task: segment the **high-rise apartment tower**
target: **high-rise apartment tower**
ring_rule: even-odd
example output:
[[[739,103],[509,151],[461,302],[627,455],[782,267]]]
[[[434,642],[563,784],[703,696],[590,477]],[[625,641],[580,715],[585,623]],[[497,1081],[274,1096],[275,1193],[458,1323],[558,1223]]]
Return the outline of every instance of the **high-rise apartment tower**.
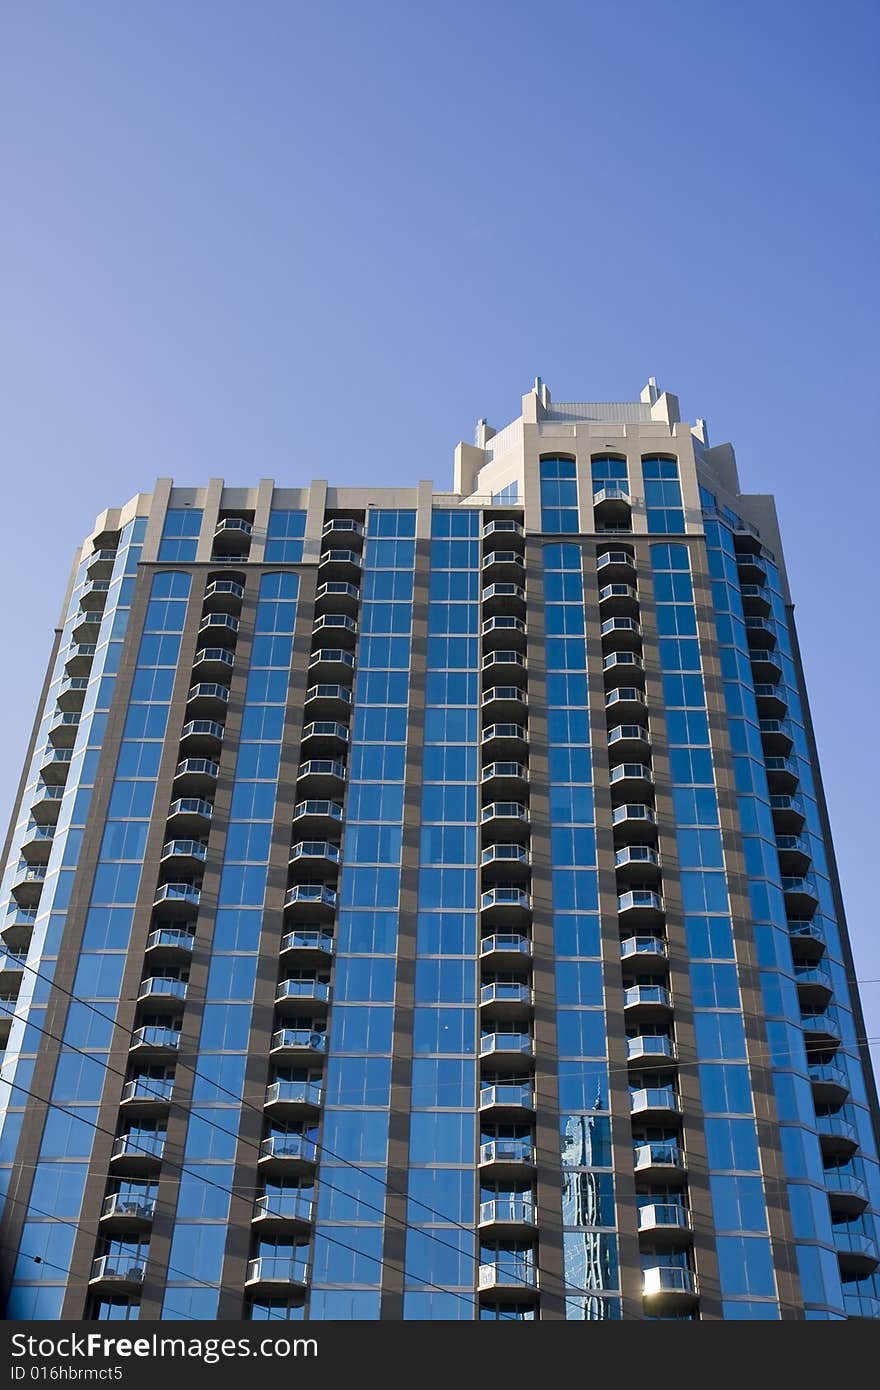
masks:
[[[455,492],[340,485],[175,487],[169,480],[100,516],[73,569],[8,837],[3,893],[2,1274],[8,1318],[600,1319],[827,1319],[880,1317],[876,1103],[772,498],[740,495],[733,450],[679,420],[677,401],[651,381],[638,402],[554,404],[539,380],[515,422],[496,434],[484,421],[455,455]]]

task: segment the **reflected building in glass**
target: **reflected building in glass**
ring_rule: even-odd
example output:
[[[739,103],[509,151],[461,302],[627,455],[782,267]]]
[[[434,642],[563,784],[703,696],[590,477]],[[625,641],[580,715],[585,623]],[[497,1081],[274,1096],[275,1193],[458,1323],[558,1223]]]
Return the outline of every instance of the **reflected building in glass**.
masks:
[[[676,399],[650,382],[638,402],[554,404],[541,381],[524,398],[521,418],[456,450],[454,492],[329,485],[179,488],[167,480],[99,518],[72,571],[7,839],[3,893],[0,1267],[6,1316],[23,1319],[833,1319],[880,1317],[876,1103],[772,498],[740,495],[733,449],[680,420]]]

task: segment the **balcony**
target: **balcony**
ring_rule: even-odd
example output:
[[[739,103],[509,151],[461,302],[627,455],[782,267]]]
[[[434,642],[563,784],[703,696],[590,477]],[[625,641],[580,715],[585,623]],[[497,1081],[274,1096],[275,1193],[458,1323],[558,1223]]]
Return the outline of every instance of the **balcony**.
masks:
[[[44,783],[55,786],[65,783],[73,756],[73,750],[62,748],[49,748],[41,758],[40,767],[40,775]]]
[[[516,886],[504,886],[492,887],[480,895],[480,907],[483,923],[488,924],[498,922],[503,925],[526,924],[531,918],[531,901],[527,892]]]
[[[199,887],[192,883],[180,881],[164,883],[158,887],[153,903],[153,908],[160,908],[172,917],[190,918],[198,912],[201,894]]]
[[[34,821],[44,825],[54,825],[57,821],[60,804],[64,795],[64,787],[60,785],[51,785],[41,784],[36,789],[31,807],[31,815]]]
[[[815,1063],[808,1066],[808,1071],[813,1091],[814,1101],[818,1104],[842,1105],[848,1098],[850,1093],[849,1079],[844,1067],[835,1063]]]
[[[204,842],[191,839],[175,839],[166,842],[162,848],[160,862],[166,866],[186,872],[197,872],[204,866],[207,855],[207,846]]]
[[[492,968],[497,969],[508,967],[518,968],[531,962],[532,953],[532,943],[529,937],[515,933],[494,933],[482,938],[480,942],[480,956],[483,963]]]
[[[792,793],[796,791],[799,783],[799,773],[796,760],[780,757],[765,757],[764,763],[768,781],[769,790],[771,794],[782,793]]]
[[[333,754],[349,744],[349,731],[347,725],[334,720],[322,720],[312,721],[304,726],[302,733],[302,744],[308,742],[312,745],[309,750],[310,754]]]
[[[673,1118],[677,1119],[681,1113],[681,1107],[679,1099],[672,1087],[661,1087],[659,1088],[644,1088],[630,1092],[630,1106],[631,1116],[647,1124],[654,1122],[661,1124],[667,1123]]]
[[[360,597],[360,588],[349,581],[339,580],[326,582],[319,585],[316,591],[316,614],[322,614],[334,611],[347,613],[350,617],[357,614]]]
[[[796,966],[794,971],[799,1000],[802,1006],[814,1006],[822,1008],[830,1002],[833,994],[833,984],[830,973],[823,965],[815,966]]]
[[[867,1294],[859,1294],[844,1292],[844,1307],[848,1319],[880,1319],[880,1298]]]
[[[522,585],[525,579],[525,563],[522,555],[512,549],[499,549],[491,551],[484,556],[481,567],[484,580],[491,582],[504,582]]]
[[[520,683],[512,688],[515,693],[507,698],[523,698],[521,688],[526,682],[526,657],[519,651],[498,648],[486,653],[483,657],[481,665],[483,672],[490,672],[494,680],[512,680]],[[483,703],[487,703],[486,698],[487,691],[483,697]]]
[[[57,705],[60,710],[75,712],[81,712],[89,682],[87,675],[79,677],[66,677],[59,685],[56,697]]]
[[[509,1179],[517,1180],[535,1169],[535,1156],[531,1140],[527,1139],[502,1139],[481,1144],[479,1152],[479,1166],[482,1178],[487,1181]]]
[[[139,1003],[148,1003],[154,1008],[177,1010],[186,999],[187,989],[187,981],[183,979],[163,976],[148,976],[139,983],[137,998]]]
[[[616,649],[606,653],[603,657],[602,662],[603,671],[608,678],[619,679],[644,679],[644,662],[642,656],[633,651],[625,649]]]
[[[22,907],[34,907],[38,905],[47,871],[45,865],[29,865],[26,861],[19,864],[15,870],[11,885],[11,893],[17,904]]]
[[[513,1031],[483,1033],[480,1039],[480,1059],[490,1059],[501,1067],[507,1064],[520,1067],[524,1059],[531,1060],[534,1056],[534,1041],[527,1032]]]
[[[153,930],[148,936],[145,949],[152,961],[190,959],[192,955],[195,937],[188,928],[171,925],[162,925]]]
[[[520,1122],[524,1116],[531,1116],[534,1111],[534,1098],[531,1085],[521,1083],[501,1084],[482,1085],[480,1089],[479,1108],[480,1114],[487,1118],[496,1120],[500,1123],[507,1121]]]
[[[125,1134],[116,1139],[112,1148],[110,1161],[113,1170],[133,1175],[154,1173],[161,1165],[164,1151],[165,1139],[164,1133],[153,1133]]]
[[[481,1008],[487,1016],[491,1015],[500,1018],[521,1018],[527,1015],[533,1004],[533,993],[528,983],[492,981],[481,985],[479,1002]]]
[[[496,722],[486,727],[481,734],[481,742],[488,755],[502,759],[509,758],[519,759],[526,753],[528,744],[526,728],[523,724],[510,722]]]
[[[80,713],[73,711],[58,711],[48,731],[48,740],[54,748],[73,748],[75,743],[80,722]]]
[[[347,715],[351,706],[353,697],[351,688],[340,684],[323,682],[311,686],[306,690],[305,705],[311,707],[309,711],[311,717],[331,717],[337,714]]]
[[[6,915],[0,928],[5,946],[11,952],[26,951],[28,947],[37,914],[37,908],[25,908],[17,907]]]
[[[604,649],[614,646],[633,651],[639,650],[641,645],[641,628],[639,622],[631,616],[609,616],[600,622],[600,635]]]
[[[65,671],[72,676],[87,676],[90,670],[96,647],[94,643],[71,643],[68,649],[64,664]]]
[[[661,1266],[647,1268],[643,1270],[643,1296],[652,1308],[656,1306],[672,1309],[676,1307],[691,1307],[696,1303],[698,1296],[697,1278],[693,1271],[675,1266]]]
[[[293,1028],[282,1028],[273,1033],[270,1045],[270,1055],[275,1059],[289,1058],[295,1060],[310,1061],[319,1059],[326,1053],[327,1043],[327,1036],[325,1032],[315,1029]]]
[[[289,857],[289,866],[301,865],[307,869],[315,868],[321,872],[335,872],[338,868],[340,856],[339,845],[323,840],[304,840],[291,845]]]
[[[234,579],[225,577],[211,580],[206,587],[203,606],[205,610],[212,610],[216,608],[227,610],[234,607],[238,612],[243,599],[245,590],[243,584]]]
[[[103,617],[103,611],[99,609],[82,610],[77,614],[71,629],[72,639],[78,643],[96,643]]]
[[[651,984],[626,986],[623,991],[623,1004],[628,1024],[635,1019],[650,1019],[659,1020],[667,1017],[672,1008],[671,996],[666,986]]]
[[[634,583],[637,569],[634,557],[628,550],[620,548],[604,550],[597,554],[597,571],[602,580],[609,583],[618,582]]]
[[[660,856],[654,848],[648,845],[636,844],[625,846],[615,852],[615,869],[625,875],[627,881],[635,883],[640,882],[656,882],[659,876]]]
[[[350,582],[355,582],[359,580],[362,568],[362,560],[360,555],[355,551],[349,548],[332,548],[323,551],[320,558],[318,568],[322,580],[328,581],[332,579]]]
[[[318,799],[328,799],[328,793],[340,794],[346,777],[346,768],[344,763],[337,759],[308,759],[300,765],[297,778],[297,790],[315,794]]]
[[[650,889],[634,889],[618,895],[618,915],[625,920],[626,925],[642,923],[649,925],[654,924],[665,915],[664,901],[660,894]]]
[[[216,755],[224,737],[224,726],[219,722],[208,719],[192,719],[183,726],[180,737],[181,751],[188,755]]]
[[[756,684],[775,684],[781,680],[783,672],[781,659],[777,654],[774,649],[768,646],[754,646],[750,645],[750,657],[753,679]]]
[[[19,984],[27,959],[27,951],[12,951],[4,947],[0,947],[0,986],[4,991],[16,988]]]
[[[115,549],[104,548],[93,552],[87,561],[86,572],[90,580],[109,581],[112,576],[117,554]]]
[[[769,684],[755,684],[754,689],[759,717],[768,718],[785,719],[789,712],[789,708],[784,686]]]
[[[678,1182],[682,1180],[687,1171],[687,1165],[683,1151],[675,1141],[655,1141],[634,1144],[634,1169],[636,1177],[650,1181]]]
[[[278,982],[275,998],[276,1007],[282,1012],[290,1008],[295,1012],[302,1009],[304,1005],[326,1007],[329,1002],[330,990],[329,982],[315,978],[289,978]]]
[[[173,1080],[169,1078],[136,1077],[123,1086],[119,1104],[127,1110],[150,1113],[167,1111],[171,1103],[173,1088]]]
[[[150,1025],[134,1029],[130,1045],[130,1053],[144,1053],[158,1057],[176,1055],[180,1042],[180,1028]]]
[[[485,543],[491,541],[494,545],[496,541],[500,544],[508,544],[520,541],[524,542],[525,532],[521,522],[511,517],[504,517],[488,521],[482,528],[482,538]]]
[[[511,1297],[518,1301],[537,1294],[538,1286],[538,1272],[535,1266],[512,1260],[508,1261],[500,1260],[493,1263],[479,1264],[478,1285],[480,1293],[491,1293],[497,1298]]]
[[[615,687],[607,691],[605,699],[605,707],[615,718],[626,719],[633,721],[638,719],[647,711],[647,700],[643,691],[633,685],[632,686]]]
[[[213,804],[202,797],[176,798],[170,805],[167,818],[168,827],[184,832],[188,829],[203,830],[210,823],[213,813]]]
[[[91,1289],[117,1293],[138,1291],[142,1288],[146,1269],[145,1259],[137,1259],[134,1255],[103,1255],[93,1260],[89,1283]]]
[[[511,615],[525,618],[525,589],[521,584],[505,582],[495,582],[484,587],[481,593],[483,617],[488,618],[494,616]]]
[[[198,633],[201,638],[215,642],[223,649],[230,647],[234,647],[239,629],[239,619],[231,614],[217,611],[208,613],[201,619],[198,629]]]
[[[788,928],[791,939],[792,950],[800,959],[819,960],[825,951],[826,943],[824,931],[817,922],[804,919],[788,919]]]
[[[478,1228],[484,1236],[502,1239],[527,1235],[537,1227],[537,1215],[534,1203],[530,1200],[525,1200],[511,1197],[481,1202],[479,1207]]]
[[[746,636],[750,649],[756,648],[771,649],[776,647],[777,641],[777,631],[775,622],[771,619],[761,616],[746,616],[744,620],[746,632]]]
[[[484,620],[481,627],[483,650],[487,651],[497,646],[502,646],[512,643],[518,643],[517,650],[524,648],[526,636],[526,626],[524,621],[518,617],[510,615],[506,616],[491,617]]]
[[[334,939],[332,933],[324,930],[297,929],[286,933],[282,938],[280,946],[281,957],[290,956],[296,959],[316,958],[324,962],[331,957],[334,949]]]
[[[489,763],[481,768],[481,783],[493,797],[504,798],[513,798],[526,792],[528,784],[528,772],[525,764],[517,760],[498,760]]]
[[[818,888],[814,880],[808,876],[797,876],[791,877],[782,875],[781,882],[787,913],[791,918],[808,919],[813,916],[819,905],[819,897]]]
[[[346,517],[333,517],[323,524],[322,537],[330,537],[332,541],[341,540],[351,545],[362,543],[364,536],[364,526],[360,521]]]
[[[841,1271],[844,1276],[865,1276],[873,1273],[880,1263],[880,1254],[874,1240],[863,1232],[849,1230],[846,1224],[832,1224],[832,1233],[834,1244],[841,1266]]]
[[[801,1024],[808,1053],[819,1051],[835,1050],[841,1043],[842,1037],[839,1025],[835,1017],[826,1011],[808,1012],[804,1011],[801,1016]]]
[[[636,1064],[642,1068],[668,1066],[676,1062],[676,1052],[674,1044],[670,1038],[664,1035],[641,1034],[627,1038],[627,1061]]]
[[[230,691],[228,686],[214,682],[198,682],[190,688],[187,698],[187,708],[194,713],[207,714],[225,711],[230,697]]]
[[[299,1259],[282,1256],[264,1256],[248,1261],[244,1288],[253,1292],[277,1293],[284,1290],[295,1289],[303,1290],[309,1281],[309,1266],[306,1259]]]
[[[319,915],[325,919],[332,917],[335,912],[337,903],[337,892],[323,883],[302,883],[293,885],[286,893],[283,906],[290,916],[307,918],[311,915]]]
[[[294,825],[303,830],[310,829],[316,832],[323,830],[337,831],[342,822],[344,813],[342,804],[331,800],[315,800],[304,800],[295,806],[292,819]]]
[[[316,1165],[318,1156],[316,1142],[304,1133],[293,1132],[272,1135],[261,1141],[258,1162],[260,1169],[292,1174],[308,1171]]]
[[[803,877],[810,868],[812,861],[809,843],[800,837],[792,835],[776,835],[776,845],[782,874],[791,877]]]
[[[313,1204],[312,1197],[297,1189],[260,1196],[255,1202],[252,1220],[253,1228],[260,1230],[276,1230],[281,1231],[308,1227],[312,1220]]]
[[[480,818],[484,836],[488,838],[496,834],[526,833],[529,822],[528,808],[525,804],[515,801],[492,802],[482,808]]]
[[[527,693],[517,686],[497,685],[489,688],[482,694],[481,705],[485,715],[492,720],[522,722],[525,717],[528,705]]]
[[[762,585],[745,583],[740,585],[740,591],[744,614],[750,616],[769,617],[772,611],[769,593]]]
[[[100,1219],[101,1229],[111,1231],[141,1231],[149,1228],[155,1213],[156,1201],[155,1197],[128,1191],[111,1193],[104,1200]]]
[[[244,557],[249,553],[253,528],[251,520],[240,517],[226,517],[219,520],[215,529],[213,541],[214,554],[219,557],[234,556]]]
[[[264,1105],[267,1110],[285,1114],[295,1115],[319,1110],[323,1099],[323,1086],[318,1082],[294,1081],[279,1080],[271,1083],[267,1088]]]
[[[85,610],[104,609],[110,585],[108,578],[84,583],[80,591],[80,605]]]
[[[648,730],[640,724],[622,724],[611,727],[608,731],[607,741],[609,749],[627,759],[631,756],[634,762],[639,756],[650,752],[651,740]]]
[[[816,1125],[823,1154],[833,1158],[850,1157],[859,1147],[858,1133],[856,1127],[848,1121],[835,1114],[817,1116]]]
[[[774,824],[777,832],[799,834],[805,823],[805,812],[802,800],[799,796],[788,794],[770,794],[770,803]]]
[[[628,799],[636,795],[646,795],[654,782],[652,770],[648,765],[641,763],[622,763],[610,768],[609,777],[612,795]]]
[[[527,849],[516,843],[493,843],[481,852],[480,861],[484,884],[495,878],[509,879],[514,878],[525,880],[528,876],[530,857]]]
[[[627,843],[640,843],[645,840],[655,840],[657,831],[656,826],[656,817],[653,808],[642,803],[626,803],[612,809],[612,825],[615,832],[615,839],[619,844],[622,839]]]
[[[629,529],[631,522],[632,501],[627,488],[619,484],[609,483],[594,492],[593,497],[594,516],[597,530],[609,527],[615,529]]]
[[[638,1234],[649,1236],[653,1244],[667,1243],[680,1245],[690,1238],[692,1231],[692,1222],[690,1212],[680,1204],[659,1202],[638,1207]]]
[[[312,634],[314,638],[320,638],[331,642],[344,644],[349,649],[353,648],[357,640],[358,625],[353,617],[344,613],[326,613],[316,617],[313,625]]]
[[[196,652],[193,661],[193,674],[207,679],[228,677],[235,661],[233,652],[219,646],[206,646]]]
[[[667,949],[665,941],[661,938],[653,935],[638,935],[623,939],[620,946],[621,960],[632,968],[642,966],[648,969],[654,969],[667,964]]]
[[[219,774],[219,764],[211,758],[188,757],[181,760],[175,769],[174,780],[177,789],[183,791],[213,791]],[[186,797],[179,800],[203,800],[198,797]]]
[[[870,1201],[870,1197],[866,1183],[858,1174],[835,1167],[824,1170],[824,1184],[829,1196],[829,1201],[831,1205],[832,1215],[838,1214],[857,1215],[866,1209]]]
[[[620,615],[633,617],[638,614],[638,605],[639,597],[638,590],[634,585],[626,583],[606,584],[600,588],[598,596],[601,616]]]
[[[44,863],[48,861],[55,833],[55,824],[34,824],[27,827],[21,845],[20,851],[23,859],[30,865]]]
[[[793,732],[793,727],[789,721],[784,719],[763,719],[758,720],[764,752],[776,756],[788,757],[792,751],[794,745]]]

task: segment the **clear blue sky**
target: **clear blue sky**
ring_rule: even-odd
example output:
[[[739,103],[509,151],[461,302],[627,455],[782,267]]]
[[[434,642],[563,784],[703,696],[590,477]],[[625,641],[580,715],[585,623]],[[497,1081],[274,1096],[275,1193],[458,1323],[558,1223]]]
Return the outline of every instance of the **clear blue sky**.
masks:
[[[880,936],[876,924],[877,672],[877,490],[879,10],[871,0],[715,0],[431,3],[245,0],[6,2],[0,39],[2,341],[0,345],[7,623],[0,804],[10,805],[72,552],[98,511],[171,474],[182,482],[329,479],[451,483],[451,449],[481,415],[500,425],[518,413],[521,394],[540,373],[557,399],[633,399],[650,373],[680,396],[685,417],[707,416],[713,442],[735,441],[744,487],[777,494],[860,977],[880,979]],[[869,1034],[880,1035],[880,984],[864,984]]]

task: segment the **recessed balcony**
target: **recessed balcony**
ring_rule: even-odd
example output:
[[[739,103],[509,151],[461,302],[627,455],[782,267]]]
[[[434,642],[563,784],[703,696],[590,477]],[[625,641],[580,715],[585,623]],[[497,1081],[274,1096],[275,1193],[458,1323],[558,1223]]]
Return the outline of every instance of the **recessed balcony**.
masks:
[[[225,712],[230,696],[230,690],[228,686],[215,682],[198,682],[190,688],[187,698],[187,710],[195,716],[203,716]]]
[[[153,975],[142,979],[138,987],[137,1001],[141,1004],[148,1004],[155,1010],[177,1012],[185,1001],[187,993],[187,981],[180,978]]]
[[[621,484],[609,483],[594,492],[593,499],[594,516],[598,529],[605,527],[620,528],[630,527],[631,522],[632,502],[627,488]]]
[[[516,1198],[502,1198],[481,1202],[479,1207],[478,1228],[485,1237],[510,1238],[526,1235],[537,1228],[537,1213],[533,1201]]]
[[[309,708],[310,717],[318,719],[331,718],[335,715],[345,715],[349,712],[353,698],[351,687],[340,684],[323,682],[312,685],[307,689],[305,697],[305,706]]]
[[[681,1113],[681,1107],[679,1099],[672,1087],[660,1087],[658,1088],[641,1088],[630,1093],[630,1106],[631,1116],[646,1124],[654,1122],[661,1125],[679,1117]]]
[[[531,916],[531,901],[527,892],[517,886],[505,885],[493,887],[482,892],[480,898],[480,908],[483,922],[486,926],[496,922],[502,925],[516,925],[529,923]]]
[[[509,1030],[483,1033],[480,1039],[480,1059],[491,1060],[494,1064],[502,1068],[509,1067],[518,1067],[534,1058],[534,1041],[528,1032]]]
[[[790,876],[782,875],[781,882],[787,913],[794,918],[809,919],[819,907],[819,890],[814,880],[808,876]]]
[[[145,1276],[146,1264],[144,1259],[139,1259],[133,1254],[103,1255],[93,1260],[89,1281],[89,1287],[94,1290],[117,1293],[136,1292],[142,1288]]]
[[[815,1063],[809,1065],[808,1070],[813,1092],[814,1101],[818,1104],[842,1105],[850,1095],[849,1079],[844,1067],[835,1063]]]
[[[858,1131],[853,1124],[837,1115],[817,1115],[816,1124],[823,1155],[833,1158],[850,1157],[859,1147]]]
[[[495,685],[483,692],[481,700],[484,716],[493,721],[512,721],[522,724],[525,720],[528,704],[526,692],[517,686],[503,685]]]
[[[240,612],[245,590],[244,584],[233,578],[225,577],[210,580],[206,587],[203,604],[203,611],[212,611],[216,610]]]
[[[524,1117],[534,1113],[534,1097],[531,1084],[523,1083],[508,1084],[500,1083],[480,1086],[479,1111],[486,1119],[493,1119],[500,1123],[507,1121],[519,1122]]]
[[[192,956],[195,938],[193,932],[187,928],[174,925],[161,925],[151,931],[147,939],[145,950],[149,955],[151,963],[167,960],[189,960]]]
[[[350,616],[356,616],[360,600],[360,590],[357,585],[345,580],[336,580],[320,584],[316,590],[315,609],[317,614],[329,613],[333,611],[346,613]]]
[[[679,1246],[690,1240],[692,1233],[692,1222],[690,1212],[684,1206],[674,1203],[657,1202],[640,1206],[638,1210],[638,1234],[649,1237],[653,1244],[667,1244]]]
[[[663,1035],[639,1034],[627,1038],[627,1062],[637,1064],[640,1068],[665,1067],[676,1062],[676,1052],[674,1044],[670,1038]]]
[[[246,1271],[245,1288],[249,1291],[270,1294],[290,1290],[304,1290],[309,1281],[309,1265],[306,1258],[300,1259],[283,1256],[262,1256],[248,1262]]]
[[[481,938],[480,943],[480,959],[486,966],[494,969],[511,968],[519,968],[530,963],[532,956],[532,942],[528,936],[517,933],[495,933]]]
[[[759,725],[764,752],[770,755],[787,757],[791,754],[794,744],[793,726],[788,720],[774,719],[759,719]]]
[[[880,1263],[880,1256],[876,1242],[862,1231],[852,1231],[844,1224],[832,1224],[832,1235],[834,1244],[840,1263],[843,1276],[863,1277],[873,1273]]]
[[[363,524],[354,518],[346,517],[333,517],[324,523],[322,530],[322,538],[329,537],[331,543],[339,542],[352,546],[362,545],[365,532]]]
[[[156,1025],[149,1025],[134,1029],[129,1049],[131,1053],[144,1054],[158,1057],[176,1055],[179,1049],[181,1035],[179,1027]]]
[[[870,1196],[866,1182],[857,1174],[840,1167],[832,1167],[824,1170],[823,1181],[829,1197],[832,1215],[858,1215],[866,1209],[870,1201]]]
[[[647,700],[643,691],[634,686],[613,687],[606,693],[605,702],[606,710],[612,718],[632,722],[637,721],[647,712]]]
[[[682,1180],[687,1171],[687,1165],[684,1153],[678,1143],[671,1141],[653,1141],[634,1144],[634,1170],[637,1178],[649,1181],[662,1181],[668,1183],[676,1183]]]
[[[200,888],[192,883],[181,881],[177,882],[169,882],[159,885],[153,903],[154,908],[160,909],[171,918],[192,918],[198,911],[200,900]]]
[[[323,1088],[320,1082],[279,1080],[271,1083],[267,1088],[264,1105],[267,1111],[282,1114],[295,1115],[319,1110],[323,1100]]]
[[[654,782],[652,769],[644,763],[620,763],[609,770],[609,780],[613,796],[624,799],[631,799],[635,796],[649,794]]]
[[[311,1196],[297,1189],[274,1192],[257,1198],[253,1209],[252,1225],[255,1230],[264,1231],[276,1230],[280,1232],[290,1230],[307,1229],[311,1223],[313,1212],[313,1201]]]
[[[206,646],[199,649],[195,654],[193,662],[193,674],[206,680],[228,678],[234,665],[235,659],[233,652],[221,646]]]
[[[497,647],[514,647],[518,650],[524,650],[526,642],[526,626],[524,621],[515,615],[489,617],[483,621],[481,629],[484,652]]]
[[[100,1223],[102,1231],[123,1232],[148,1230],[155,1214],[156,1197],[128,1191],[111,1193],[105,1198],[102,1208]]]
[[[80,712],[83,706],[85,694],[89,684],[89,678],[86,676],[66,677],[58,687],[56,698],[58,708],[65,711]]]
[[[355,658],[353,653],[340,647],[323,647],[314,651],[309,659],[308,668],[310,679],[319,683],[336,681],[342,676],[351,676],[355,666]]]
[[[509,798],[513,799],[524,794],[528,786],[528,773],[526,765],[517,759],[500,759],[484,765],[481,770],[481,783],[489,795],[500,800]]]
[[[525,563],[522,555],[515,550],[498,548],[491,551],[484,556],[481,567],[484,582],[509,582],[522,585],[525,579]]]
[[[66,782],[73,753],[72,748],[48,748],[41,759],[39,768],[40,776],[45,783],[55,786],[61,785]]]
[[[641,655],[636,652],[621,648],[607,652],[603,657],[602,662],[603,671],[609,680],[644,680],[644,661]]]
[[[783,793],[770,793],[770,803],[775,829],[779,832],[798,835],[805,825],[805,810],[801,796]]]
[[[301,1011],[306,1005],[310,1008],[326,1008],[329,1002],[330,988],[328,980],[313,978],[291,978],[280,980],[276,988],[275,1005],[281,1013]]]
[[[300,764],[297,779],[297,791],[306,793],[307,798],[323,799],[335,793],[340,795],[347,775],[344,763],[336,759],[316,759],[312,758]]]
[[[640,650],[642,637],[640,624],[636,619],[630,616],[609,616],[600,622],[600,635],[603,647],[606,651],[612,647],[636,651]]]
[[[274,1060],[317,1061],[327,1052],[327,1033],[319,1029],[297,1028],[281,1028],[272,1034],[270,1045],[270,1055]]]
[[[299,960],[314,959],[326,962],[332,955],[334,948],[334,939],[332,933],[324,930],[303,928],[288,932],[281,938],[280,949],[281,956]]]
[[[292,819],[293,825],[302,830],[311,830],[315,832],[326,831],[337,832],[343,820],[344,813],[342,804],[331,800],[314,799],[300,802],[295,806]]]
[[[161,1165],[165,1143],[164,1131],[153,1134],[142,1132],[135,1134],[125,1134],[116,1138],[111,1152],[110,1163],[114,1172],[122,1172],[132,1175],[138,1175],[155,1173]]]
[[[525,590],[522,584],[506,582],[494,582],[483,588],[481,596],[483,617],[488,618],[493,616],[510,615],[524,618],[526,601]]]
[[[600,551],[597,555],[597,571],[603,583],[623,582],[634,583],[637,569],[633,554],[624,548],[613,548]]]
[[[509,722],[495,722],[486,727],[481,733],[481,743],[487,756],[497,756],[501,759],[510,758],[519,759],[526,753],[528,746],[527,730],[524,724]]]
[[[615,852],[615,869],[624,875],[626,881],[631,883],[654,882],[658,880],[660,865],[660,856],[652,846],[639,844],[625,846]]]
[[[626,803],[612,809],[612,825],[617,843],[624,841],[628,844],[657,839],[656,814],[651,806],[640,803]]]
[[[44,864],[48,861],[55,833],[55,824],[40,824],[36,823],[27,827],[22,840],[20,850],[23,859],[29,864]]]
[[[317,1163],[318,1154],[316,1141],[300,1131],[272,1135],[261,1141],[258,1162],[259,1169],[271,1172],[274,1171],[291,1175],[311,1171]]]
[[[490,1293],[497,1299],[511,1298],[517,1301],[538,1296],[538,1271],[533,1265],[515,1261],[500,1261],[480,1264],[478,1274],[478,1287],[481,1294]]]
[[[798,998],[803,1006],[816,1006],[822,1009],[831,1000],[834,990],[832,979],[828,969],[820,965],[795,967],[795,981],[798,991]]]
[[[360,554],[350,548],[337,547],[324,550],[320,556],[318,568],[321,579],[328,581],[332,579],[353,582],[359,582],[362,569],[362,560]]]
[[[284,907],[289,916],[307,919],[312,915],[317,915],[324,919],[333,918],[337,904],[337,894],[334,889],[323,883],[300,883],[292,886],[285,895]]]
[[[486,1018],[519,1019],[529,1014],[533,1004],[533,992],[528,982],[492,981],[481,985],[479,1000],[482,1013]]]
[[[479,1152],[479,1165],[481,1176],[485,1181],[509,1179],[518,1179],[535,1169],[535,1155],[531,1139],[500,1139],[481,1144]]]
[[[678,1307],[693,1307],[698,1300],[698,1288],[696,1275],[690,1270],[675,1266],[665,1266],[659,1265],[643,1269],[643,1296],[646,1303],[650,1308],[667,1308],[671,1310]]]
[[[499,843],[489,845],[481,851],[480,862],[484,885],[488,885],[492,880],[500,878],[507,879],[511,878],[524,881],[528,878],[530,859],[528,850],[518,843]]]
[[[149,1114],[167,1112],[171,1103],[174,1081],[170,1078],[154,1078],[141,1076],[128,1081],[123,1087],[119,1105],[127,1111]]]
[[[246,556],[249,552],[253,530],[252,521],[243,517],[224,517],[219,520],[215,529],[213,541],[214,555],[219,556]]]
[[[761,584],[740,584],[740,592],[742,600],[743,611],[746,616],[757,616],[769,619],[772,611],[769,593]]]
[[[357,642],[358,625],[353,617],[345,613],[328,613],[317,616],[314,622],[312,631],[313,637],[330,643],[334,645],[343,645],[350,650]]]
[[[635,762],[645,755],[650,753],[651,741],[648,729],[639,724],[620,724],[609,728],[607,738],[609,751],[613,750],[615,755]]]
[[[666,966],[668,957],[666,942],[661,937],[646,934],[628,937],[622,940],[620,945],[621,961],[631,968],[648,970]]]
[[[665,1019],[673,1008],[669,991],[665,986],[653,984],[639,984],[623,988],[623,1004],[627,1021],[631,1022],[635,1019]]]
[[[118,552],[114,549],[104,548],[93,552],[87,561],[86,572],[90,580],[99,581],[110,581]]]
[[[754,646],[750,645],[750,656],[753,679],[757,684],[775,684],[781,680],[783,672],[781,659],[774,649],[767,645],[761,646]]]
[[[239,629],[239,619],[232,614],[217,611],[208,613],[199,621],[198,634],[201,639],[215,643],[223,649],[234,647]]]

